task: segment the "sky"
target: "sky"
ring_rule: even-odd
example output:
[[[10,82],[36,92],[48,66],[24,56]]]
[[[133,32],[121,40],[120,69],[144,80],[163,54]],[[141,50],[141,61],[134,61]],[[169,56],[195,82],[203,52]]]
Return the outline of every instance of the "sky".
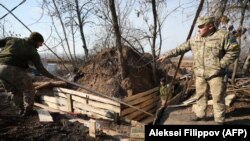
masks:
[[[185,11],[179,9],[174,13],[169,16],[166,20],[166,22],[162,31],[163,35],[163,40],[162,53],[163,53],[178,46],[180,44],[185,41],[187,36],[190,29],[191,24],[199,1],[197,0],[167,0],[169,12],[174,8],[180,3],[187,3],[192,2],[189,4],[183,5],[186,7]],[[27,1],[12,12],[19,18],[19,19],[33,31],[37,31],[41,33],[45,38],[48,37],[51,29],[51,26],[45,13],[42,19],[39,20],[39,23],[34,24],[40,17],[42,11],[39,5],[39,1],[41,2],[41,0],[25,0]],[[21,24],[10,14],[5,18],[7,25],[7,29],[19,34],[23,37],[27,37],[30,32]],[[1,0],[0,3],[7,7],[9,9],[11,9],[20,3],[23,0]],[[1,17],[8,12],[0,6],[0,17]],[[83,52],[82,48],[79,48],[77,52]],[[150,51],[149,47],[146,51]],[[2,19],[0,22],[4,22]],[[88,42],[88,36],[87,39]],[[190,55],[190,53],[187,54]]]

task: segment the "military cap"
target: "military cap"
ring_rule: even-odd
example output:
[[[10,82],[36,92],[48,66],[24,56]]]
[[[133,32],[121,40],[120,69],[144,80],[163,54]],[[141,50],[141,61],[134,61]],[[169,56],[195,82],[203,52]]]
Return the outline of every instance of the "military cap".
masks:
[[[199,17],[197,22],[197,26],[200,26],[204,24],[215,22],[215,18],[211,16],[201,16],[203,17]]]
[[[29,37],[31,40],[40,42],[44,42],[44,38],[43,37],[40,33],[36,32],[32,32]]]
[[[160,80],[160,82],[166,83],[166,80],[163,76]]]

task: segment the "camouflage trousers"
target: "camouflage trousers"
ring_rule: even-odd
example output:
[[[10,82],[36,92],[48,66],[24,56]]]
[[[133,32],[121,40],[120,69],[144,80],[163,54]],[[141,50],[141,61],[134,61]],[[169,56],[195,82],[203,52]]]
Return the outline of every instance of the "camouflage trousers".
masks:
[[[193,110],[197,117],[201,118],[206,117],[206,111],[208,103],[208,96],[209,92],[210,92],[212,96],[214,117],[215,122],[224,122],[225,120],[225,86],[226,86],[224,81],[223,83],[223,77],[215,77],[211,79],[207,80],[201,77],[196,77],[196,97],[198,101],[197,102],[194,106],[193,104]]]
[[[33,87],[31,78],[27,75],[25,71],[19,68],[14,66],[4,65],[1,64],[0,67],[0,78],[4,83],[4,87],[8,90],[6,91],[11,91],[13,95],[13,99],[15,106],[19,107],[21,111],[22,110],[32,110],[34,102],[34,96],[35,92],[34,87]]]

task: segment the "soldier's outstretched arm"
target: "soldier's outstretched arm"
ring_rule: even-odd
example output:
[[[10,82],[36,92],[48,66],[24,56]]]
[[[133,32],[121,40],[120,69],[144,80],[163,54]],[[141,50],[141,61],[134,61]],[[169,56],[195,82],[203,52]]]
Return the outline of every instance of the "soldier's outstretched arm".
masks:
[[[166,53],[157,60],[157,61],[162,62],[163,62],[172,57],[175,57],[188,51],[191,49],[190,42],[190,40],[187,40],[189,41],[183,43],[176,48],[171,50],[170,51]]]

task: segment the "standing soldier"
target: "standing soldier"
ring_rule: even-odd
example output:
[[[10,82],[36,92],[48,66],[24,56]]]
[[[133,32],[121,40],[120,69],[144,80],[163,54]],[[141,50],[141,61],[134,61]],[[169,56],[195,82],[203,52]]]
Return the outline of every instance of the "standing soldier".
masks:
[[[161,78],[160,81],[160,92],[161,106],[163,106],[166,104],[164,103],[171,99],[172,96],[170,92],[169,94],[169,86],[166,82],[166,79],[165,78]]]
[[[214,118],[215,122],[219,124],[223,124],[225,120],[225,98],[226,82],[223,81],[223,79],[226,74],[226,70],[229,65],[238,57],[240,53],[240,49],[236,40],[230,33],[224,30],[218,30],[215,24],[215,17],[199,17],[198,22],[197,21],[199,35],[193,37],[176,48],[168,52],[157,60],[159,61],[163,61],[171,57],[174,57],[184,53],[190,50],[192,51],[194,62],[194,72],[196,80],[196,95],[197,103],[193,106],[193,110],[196,116],[192,120],[196,121],[205,120],[206,118],[206,112],[208,97],[208,92],[210,91],[212,95],[213,100]]]
[[[4,83],[5,88],[6,88],[12,92],[15,105],[20,109],[19,113],[21,117],[27,116],[34,113],[33,109],[34,99],[34,95],[35,91],[32,82],[31,78],[26,74],[25,70],[29,67],[27,63],[32,62],[39,72],[45,76],[50,78],[55,79],[56,77],[49,73],[43,66],[41,62],[40,57],[36,49],[43,45],[44,40],[43,37],[40,33],[36,32],[32,32],[28,38],[21,39],[21,38],[8,37],[0,40],[0,49],[1,47],[0,56],[0,78]]]

